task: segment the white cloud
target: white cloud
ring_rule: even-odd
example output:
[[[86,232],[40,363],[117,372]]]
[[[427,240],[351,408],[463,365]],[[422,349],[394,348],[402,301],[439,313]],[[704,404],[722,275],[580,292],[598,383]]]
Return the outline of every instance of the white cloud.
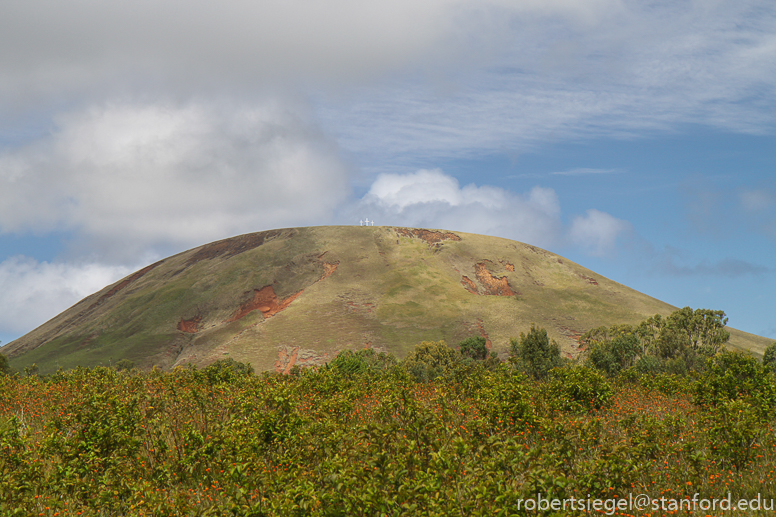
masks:
[[[585,215],[576,216],[573,220],[569,232],[569,236],[572,242],[588,253],[594,256],[604,256],[610,254],[615,248],[617,238],[632,229],[630,224],[611,215],[594,209],[588,209]]]
[[[0,231],[67,229],[105,249],[115,248],[122,255],[133,245],[138,252],[155,244],[179,246],[206,242],[232,234],[279,226],[310,224],[326,219],[349,192],[349,171],[340,158],[338,149],[292,103],[270,102],[262,105],[186,104],[105,104],[59,117],[57,130],[49,137],[0,155]]]
[[[0,328],[6,334],[19,334],[30,331],[83,298],[129,274],[133,269],[121,266],[110,266],[96,263],[78,264],[39,262],[29,257],[15,256],[0,263]]]
[[[361,201],[352,217],[368,217],[380,225],[398,225],[449,229],[500,236],[544,247],[574,245],[590,255],[601,256],[609,254],[615,249],[617,238],[630,230],[630,224],[593,208],[584,215],[575,217],[567,229],[562,221],[560,204],[554,189],[535,187],[525,194],[518,194],[498,187],[469,185],[461,187],[456,179],[437,169],[419,171],[409,174],[380,174]]]

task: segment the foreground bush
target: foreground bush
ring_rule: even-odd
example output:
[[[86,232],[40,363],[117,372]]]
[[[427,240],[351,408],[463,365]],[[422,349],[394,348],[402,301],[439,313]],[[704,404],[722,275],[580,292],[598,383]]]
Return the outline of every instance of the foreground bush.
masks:
[[[664,379],[654,388],[634,382],[617,383],[588,368],[555,369],[548,381],[539,382],[504,365],[490,371],[475,363],[454,364],[446,376],[418,383],[400,366],[373,373],[354,375],[349,358],[342,367],[300,371],[299,376],[253,375],[224,362],[208,369],[142,373],[103,368],[58,373],[48,378],[0,376],[0,515],[171,516],[217,515],[230,516],[359,515],[364,516],[535,515],[516,508],[519,500],[541,493],[548,497],[627,497],[629,493],[647,493],[654,497],[719,497],[733,491],[734,497],[775,497],[776,445],[773,418],[763,418],[751,397],[723,397],[718,405],[694,405],[695,387]]]

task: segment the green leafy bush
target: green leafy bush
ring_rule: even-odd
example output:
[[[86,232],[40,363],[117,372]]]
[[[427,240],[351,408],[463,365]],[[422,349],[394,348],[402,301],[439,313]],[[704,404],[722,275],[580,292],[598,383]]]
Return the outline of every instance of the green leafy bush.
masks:
[[[608,341],[596,342],[589,351],[588,360],[593,367],[611,376],[615,376],[623,370],[632,366],[641,351],[641,347],[637,336],[632,333],[618,336]]]
[[[776,407],[776,380],[771,372],[752,356],[744,353],[724,351],[713,358],[706,372],[699,379],[695,386],[694,395],[694,400],[696,404],[703,406],[719,407],[730,401],[741,399],[748,400],[762,411],[768,412]]]
[[[526,382],[527,378],[523,375],[507,367],[503,367],[488,373],[481,379],[481,387],[477,393],[477,403],[482,413],[487,418],[491,428],[496,430],[516,426],[525,426],[534,424],[536,420],[536,408],[531,402],[531,391]]]
[[[485,337],[477,336],[475,337],[470,337],[460,342],[459,347],[460,353],[464,356],[476,360],[485,360],[488,354]]]
[[[209,365],[204,369],[204,373],[211,383],[228,382],[235,378],[243,377],[253,375],[254,371],[250,364],[236,361],[232,358],[220,359]]]
[[[614,393],[612,386],[598,371],[582,366],[572,366],[574,367],[559,368],[553,369],[546,388],[548,393],[550,406],[562,410],[586,410],[600,409],[610,404]]]
[[[381,372],[397,364],[397,362],[394,356],[382,352],[378,353],[371,349],[363,349],[358,351],[344,350],[339,353],[336,358],[328,363],[328,367],[334,370],[345,377],[351,377],[364,374]]]
[[[435,342],[425,341],[416,345],[412,353],[408,355],[402,363],[402,366],[416,381],[421,382],[432,380],[449,372],[453,366],[457,363],[460,356],[443,341]]]
[[[552,369],[562,366],[559,346],[554,340],[550,341],[546,329],[534,327],[533,323],[528,334],[521,333],[519,340],[510,339],[510,361],[520,370],[537,379],[545,379]]]

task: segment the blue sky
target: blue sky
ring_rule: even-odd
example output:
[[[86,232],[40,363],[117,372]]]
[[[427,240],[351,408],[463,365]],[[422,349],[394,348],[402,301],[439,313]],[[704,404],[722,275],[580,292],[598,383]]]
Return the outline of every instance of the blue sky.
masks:
[[[84,297],[155,260],[215,239],[278,227],[356,223],[365,216],[381,224],[431,227],[501,236],[547,248],[608,277],[674,305],[723,309],[734,327],[775,339],[776,237],[776,6],[769,0],[740,1],[546,0],[396,0],[389,2],[334,0],[317,4],[298,0],[208,2],[201,0],[141,0],[125,5],[87,0],[0,6],[0,341],[8,343]]]

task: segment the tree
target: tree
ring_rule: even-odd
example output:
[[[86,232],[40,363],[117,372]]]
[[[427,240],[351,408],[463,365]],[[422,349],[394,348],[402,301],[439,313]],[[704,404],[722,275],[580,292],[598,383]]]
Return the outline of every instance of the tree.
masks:
[[[772,343],[774,344],[769,345],[764,352],[762,363],[766,366],[776,367],[776,343]]]
[[[561,366],[560,348],[554,340],[550,341],[545,328],[536,328],[533,323],[528,334],[521,333],[519,341],[514,338],[510,340],[510,361],[528,374],[537,379],[544,379],[552,369]]]
[[[3,354],[0,354],[0,375],[6,375],[11,373],[11,369],[7,359]]]
[[[602,371],[610,375],[616,375],[623,370],[632,366],[635,362],[641,351],[641,347],[638,337],[632,333],[618,336],[608,341],[594,343],[591,349],[588,357],[590,362],[597,370]]]
[[[488,354],[485,337],[478,336],[476,337],[470,337],[459,343],[460,353],[464,356],[476,360],[485,360]]]
[[[699,309],[693,310],[689,307],[685,307],[667,316],[667,326],[686,335],[692,350],[708,357],[713,357],[729,339],[731,335],[724,329],[728,319],[723,311],[719,310]]]
[[[115,363],[114,368],[118,371],[129,371],[135,368],[135,364],[133,361],[126,359],[121,359]]]

